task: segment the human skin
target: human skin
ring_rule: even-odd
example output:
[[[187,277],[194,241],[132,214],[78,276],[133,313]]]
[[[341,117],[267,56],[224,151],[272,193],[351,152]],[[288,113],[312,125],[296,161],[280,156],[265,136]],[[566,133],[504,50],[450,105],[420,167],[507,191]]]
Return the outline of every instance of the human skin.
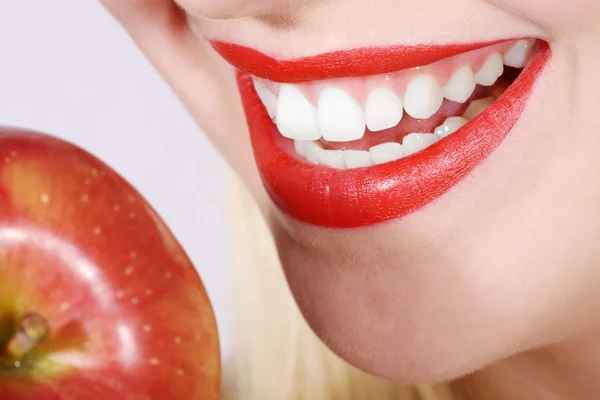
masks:
[[[600,388],[588,365],[593,365],[600,342],[594,335],[600,327],[600,250],[596,239],[600,233],[600,216],[596,209],[600,199],[600,149],[591,136],[600,129],[596,113],[600,81],[596,66],[600,65],[600,2],[593,0],[502,0],[423,0],[419,1],[355,0],[179,0],[179,8],[168,0],[106,0],[102,1],[119,20],[186,105],[205,132],[247,184],[270,225],[290,287],[307,321],[326,344],[343,358],[365,370],[384,377],[412,383],[432,382],[468,376],[463,385],[474,399],[545,398],[538,391],[561,398],[599,398]],[[403,217],[351,229],[327,228],[297,220],[277,208],[264,190],[255,164],[233,67],[216,54],[205,39],[238,43],[284,59],[375,45],[405,45],[485,41],[529,36],[547,41],[553,53],[519,120],[499,147],[454,187],[429,204]],[[497,387],[483,396],[478,389]]]

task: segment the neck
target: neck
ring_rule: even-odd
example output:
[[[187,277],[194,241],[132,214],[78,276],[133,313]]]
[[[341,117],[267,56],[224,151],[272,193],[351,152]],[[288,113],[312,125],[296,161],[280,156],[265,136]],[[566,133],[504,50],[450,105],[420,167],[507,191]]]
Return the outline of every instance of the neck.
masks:
[[[595,400],[600,399],[600,370],[597,366],[600,362],[600,335],[581,340],[562,343],[526,353],[516,356],[461,379],[456,385],[457,389],[465,400]]]

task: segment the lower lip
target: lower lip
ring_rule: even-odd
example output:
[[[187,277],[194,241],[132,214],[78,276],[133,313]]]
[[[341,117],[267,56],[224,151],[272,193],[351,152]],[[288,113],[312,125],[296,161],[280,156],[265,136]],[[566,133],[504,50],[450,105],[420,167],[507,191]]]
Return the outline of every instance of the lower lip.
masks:
[[[276,206],[295,219],[311,224],[325,227],[346,228],[366,226],[401,217],[422,208],[442,195],[459,182],[494,151],[508,134],[519,119],[534,88],[551,56],[551,51],[547,43],[543,43],[539,53],[504,94],[485,111],[457,132],[420,152],[393,162],[359,169],[339,170],[309,164],[295,156],[292,141],[281,136],[268,114],[255,91],[251,76],[238,70],[238,83],[249,127],[254,154],[263,183]]]

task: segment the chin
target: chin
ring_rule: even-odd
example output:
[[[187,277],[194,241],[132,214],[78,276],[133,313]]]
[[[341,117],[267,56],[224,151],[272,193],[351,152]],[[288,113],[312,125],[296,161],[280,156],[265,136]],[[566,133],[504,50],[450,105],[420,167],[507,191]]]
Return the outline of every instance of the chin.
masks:
[[[562,329],[570,318],[555,311],[571,301],[557,298],[556,293],[568,293],[577,281],[560,280],[560,268],[569,268],[563,265],[553,267],[535,262],[545,253],[544,246],[519,245],[518,239],[507,237],[491,228],[478,232],[484,240],[475,240],[464,232],[435,230],[425,213],[430,212],[435,216],[437,210],[425,210],[402,220],[374,227],[348,231],[310,226],[284,216],[273,225],[278,251],[291,291],[306,321],[323,342],[342,359],[370,374],[410,384],[438,383],[459,378],[499,361],[544,344],[562,340],[572,333]],[[454,244],[461,240],[473,244],[459,247]],[[482,228],[472,224],[466,228]]]

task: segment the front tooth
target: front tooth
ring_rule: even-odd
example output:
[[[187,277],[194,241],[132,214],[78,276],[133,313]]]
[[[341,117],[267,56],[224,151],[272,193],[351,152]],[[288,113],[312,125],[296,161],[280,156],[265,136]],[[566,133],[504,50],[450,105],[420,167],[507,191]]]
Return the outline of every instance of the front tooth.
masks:
[[[440,138],[435,135],[430,133],[411,133],[406,136],[403,139],[402,145],[406,155],[410,155],[428,147],[429,146],[437,142]]]
[[[322,150],[318,155],[320,164],[324,164],[338,169],[346,169],[346,166],[342,150]]]
[[[505,53],[504,54],[504,64],[511,67],[520,68],[524,67],[526,63],[530,48],[535,44],[535,39],[523,39],[525,40],[520,40]]]
[[[271,119],[275,119],[277,111],[277,106],[278,100],[277,96],[267,89],[265,85],[261,83],[256,80],[254,80],[255,89],[258,95],[266,109]]]
[[[402,101],[391,89],[385,88],[379,88],[372,91],[369,95],[365,105],[365,115],[366,125],[369,130],[373,132],[390,128],[395,126],[402,120],[403,112]]]
[[[401,144],[396,142],[389,142],[385,143],[371,147],[369,151],[374,164],[381,164],[396,160],[404,157],[405,153],[403,148]]]
[[[495,54],[490,55],[482,66],[475,75],[475,79],[476,83],[485,86],[490,86],[494,84],[497,80],[503,73],[504,69],[503,59],[502,55],[498,53],[493,53]]]
[[[440,138],[443,138],[457,131],[463,126],[468,123],[468,120],[462,117],[448,117],[443,124],[439,126],[435,129],[434,134]]]
[[[283,136],[291,139],[308,140],[318,140],[321,136],[318,125],[317,118],[317,110],[295,86],[290,84],[281,84],[277,106],[276,119],[276,123],[279,130]]]
[[[488,108],[495,100],[491,97],[487,97],[481,99],[475,100],[470,103],[463,115],[467,120],[472,120]]]
[[[305,156],[308,160],[310,162],[314,164],[319,164],[320,160],[320,154],[324,151],[322,147],[316,142],[312,141],[306,141],[304,145]]]
[[[347,168],[356,168],[365,167],[373,165],[373,161],[372,161],[370,153],[368,151],[358,150],[343,150],[343,157]]]
[[[472,94],[476,87],[475,78],[473,71],[470,66],[464,66],[456,70],[444,88],[444,97],[455,102],[464,103]]]
[[[408,85],[405,92],[403,101],[404,109],[411,117],[418,119],[427,119],[437,112],[443,101],[444,94],[442,89],[438,84],[434,77],[427,74],[421,74],[412,79]]]
[[[363,137],[365,130],[365,117],[361,107],[362,106],[343,90],[335,87],[329,86],[322,90],[319,97],[317,111],[318,126],[325,140],[333,142],[343,142],[356,140]]]

